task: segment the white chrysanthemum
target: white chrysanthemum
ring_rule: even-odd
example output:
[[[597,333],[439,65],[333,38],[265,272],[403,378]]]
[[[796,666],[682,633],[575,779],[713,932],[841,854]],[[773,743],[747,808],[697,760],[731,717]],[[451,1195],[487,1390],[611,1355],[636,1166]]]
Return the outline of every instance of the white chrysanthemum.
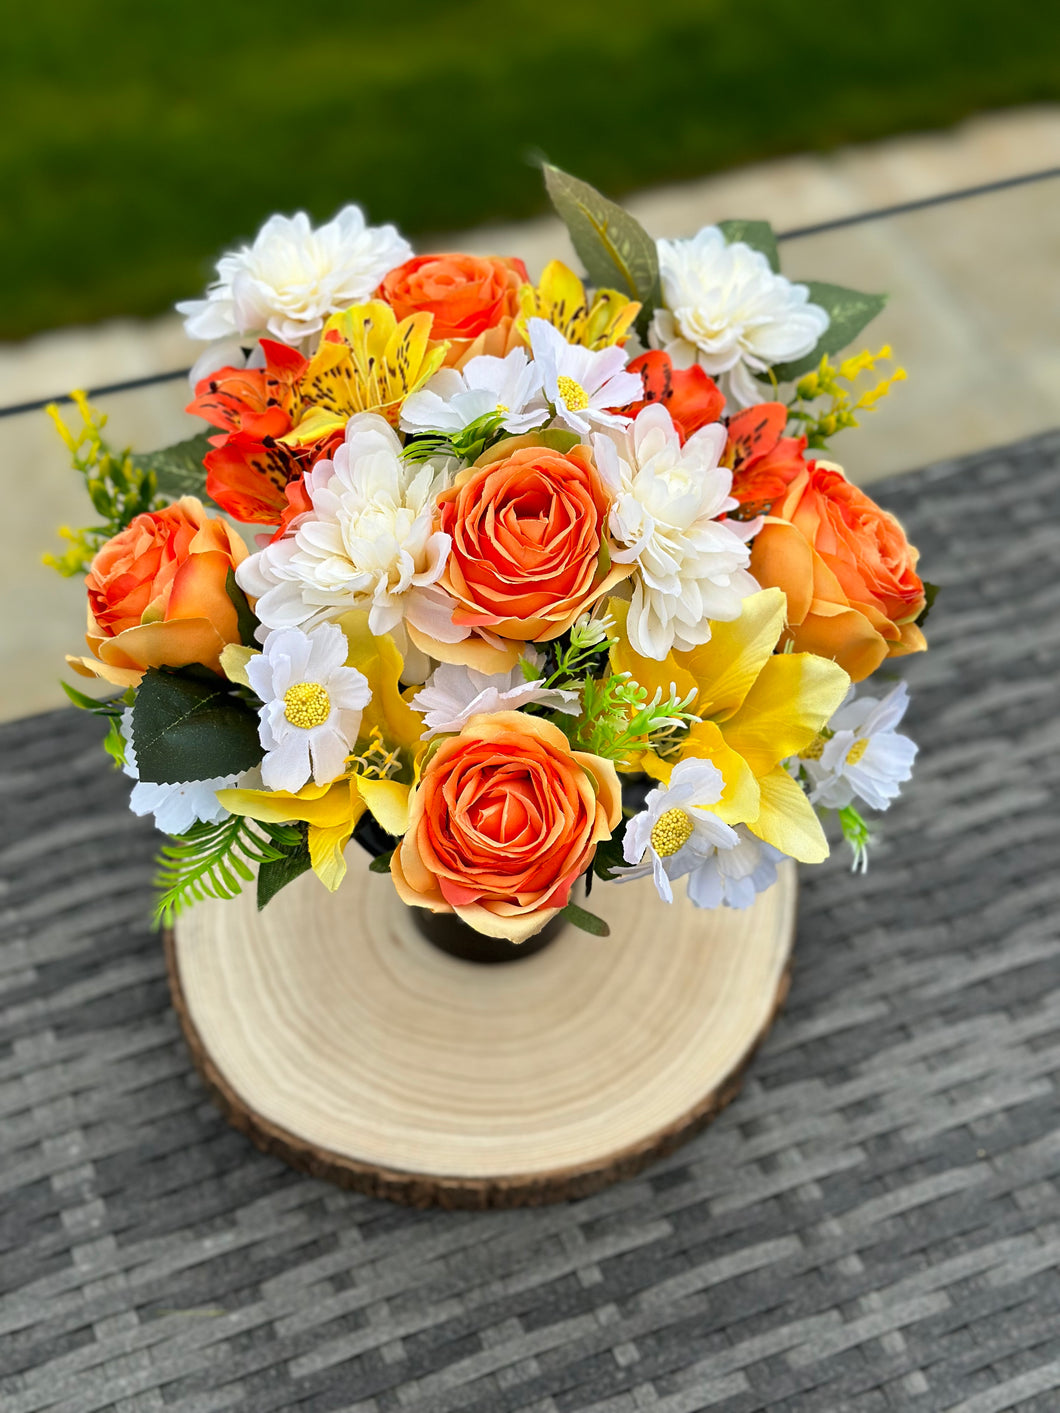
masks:
[[[504,414],[499,426],[511,434],[523,433],[547,421],[550,414],[541,394],[542,382],[540,368],[529,360],[525,350],[516,347],[503,358],[483,355],[473,358],[460,370],[445,368],[434,375],[423,389],[410,395],[402,406],[401,429],[410,433],[436,432],[457,433],[487,414],[499,412]]]
[[[424,715],[426,729],[423,734],[426,739],[441,733],[458,732],[472,716],[516,709],[533,702],[567,714],[577,713],[579,697],[575,691],[545,687],[542,680],[526,681],[519,664],[508,673],[488,675],[464,666],[443,663],[436,668],[425,685],[412,699],[412,706]]]
[[[136,781],[130,795],[130,809],[138,816],[153,815],[156,826],[162,832],[172,836],[181,836],[197,822],[220,824],[230,813],[217,800],[215,791],[232,787],[242,780],[241,774],[199,781],[176,783],[159,783],[140,780],[132,734],[132,708],[127,708],[122,714],[121,729],[125,744],[123,769],[126,776]]]
[[[668,786],[660,786],[647,793],[644,810],[629,820],[623,840],[623,855],[630,867],[615,871],[611,877],[618,882],[651,875],[661,898],[668,903],[673,901],[671,882],[689,873],[717,849],[734,849],[741,840],[735,831],[708,808],[721,798],[724,786],[722,774],[710,761],[687,758],[674,767]]]
[[[765,255],[740,241],[728,243],[719,227],[704,227],[691,240],[657,241],[663,304],[655,313],[648,333],[651,346],[665,350],[679,369],[699,363],[710,376],[723,379],[724,391],[743,407],[762,401],[763,391],[753,375],[811,353],[828,326],[830,318],[824,309],[809,302],[808,286],[793,283],[772,270]]]
[[[626,354],[616,345],[597,351],[568,343],[560,332],[544,319],[530,318],[527,327],[533,358],[541,373],[545,395],[554,408],[557,422],[582,435],[589,433],[594,426],[620,427],[628,425],[629,418],[608,411],[643,398],[643,382],[639,375],[626,372]]]
[[[819,756],[801,756],[800,761],[812,781],[811,804],[838,809],[848,806],[856,796],[874,809],[885,810],[900,792],[900,784],[910,779],[917,747],[913,740],[895,731],[909,705],[908,687],[902,681],[883,699],[854,696],[853,688],[828,725],[834,734],[821,745]]]
[[[371,297],[385,275],[412,256],[411,247],[392,225],[369,227],[358,205],[347,205],[329,222],[315,229],[303,211],[290,218],[276,214],[267,220],[251,245],[223,256],[217,264],[218,279],[207,291],[205,299],[179,303],[176,310],[185,315],[185,330],[190,338],[208,340],[257,337],[265,333],[295,346],[319,332],[330,315]]]
[[[304,479],[313,509],[296,518],[285,536],[245,559],[236,571],[237,583],[254,599],[263,632],[282,627],[310,627],[354,609],[368,610],[370,631],[377,636],[392,633],[400,649],[405,650],[404,619],[432,637],[458,642],[461,631],[451,624],[451,604],[443,591],[434,587],[443,571],[451,543],[448,535],[431,529],[436,495],[447,486],[447,474],[433,463],[411,464],[402,460],[400,440],[383,418],[365,412],[352,418],[333,461],[319,461]]]
[[[746,569],[751,557],[746,541],[757,531],[758,523],[717,519],[738,505],[730,496],[732,472],[718,464],[728,437],[721,423],[705,427],[681,443],[668,411],[658,403],[644,407],[627,433],[598,434],[593,440],[595,462],[613,498],[608,530],[620,549],[612,553],[616,562],[637,562],[627,626],[630,642],[640,655],[662,661],[671,649],[688,650],[710,639],[710,620],[733,621],[739,616],[743,598],[760,587]]]
[[[323,624],[308,633],[292,628],[273,631],[265,639],[262,653],[247,660],[247,679],[263,704],[260,713],[259,737],[266,753],[260,766],[264,788],[294,793],[312,778],[317,785],[326,785],[343,775],[359,734],[362,711],[371,699],[371,690],[362,672],[346,665],[349,644],[340,628],[333,624]]]
[[[780,850],[759,839],[743,824],[734,826],[738,841],[734,848],[715,849],[697,860],[687,873],[687,896],[696,907],[707,909],[723,906],[741,909],[751,906],[757,894],[772,886],[776,879],[778,864],[785,856]]]

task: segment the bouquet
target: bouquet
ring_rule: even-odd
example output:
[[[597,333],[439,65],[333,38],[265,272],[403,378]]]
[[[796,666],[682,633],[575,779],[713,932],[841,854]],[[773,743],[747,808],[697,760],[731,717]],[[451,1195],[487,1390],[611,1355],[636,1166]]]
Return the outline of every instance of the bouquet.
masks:
[[[355,205],[315,229],[304,214],[269,219],[252,244],[222,258],[205,298],[179,305],[189,333],[209,345],[191,373],[201,435],[145,456],[108,450],[101,416],[77,393],[84,426],[73,432],[54,414],[102,524],[72,532],[58,569],[87,576],[87,652],[68,663],[117,690],[102,700],[67,689],[75,703],[109,718],[106,748],[133,781],[130,805],[172,838],[160,856],[159,919],[204,896],[230,897],[255,880],[259,907],[308,869],[336,891],[360,845],[408,905],[454,915],[481,932],[521,943],[561,912],[590,931],[607,930],[571,893],[578,882],[650,880],[666,903],[681,878],[695,907],[747,907],[774,879],[781,859],[820,863],[830,850],[820,818],[833,812],[863,869],[870,837],[860,807],[885,811],[910,775],[916,746],[897,730],[908,702],[904,683],[869,692],[857,686],[891,658],[926,648],[921,628],[932,596],[900,524],[851,483],[829,455],[830,442],[904,377],[884,348],[834,361],[883,305],[882,297],[784,277],[767,222],[723,221],[686,240],[656,240],[586,183],[546,166],[545,181],[585,273],[553,260],[535,283],[517,256],[416,255],[393,226],[370,227]],[[253,527],[251,547],[230,522]]]

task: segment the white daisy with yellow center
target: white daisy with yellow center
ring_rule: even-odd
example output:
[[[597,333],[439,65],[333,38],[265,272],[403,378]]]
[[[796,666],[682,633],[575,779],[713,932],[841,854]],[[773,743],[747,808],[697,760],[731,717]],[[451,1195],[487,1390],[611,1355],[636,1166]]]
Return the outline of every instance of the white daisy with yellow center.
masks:
[[[812,782],[811,803],[836,810],[850,805],[856,796],[873,809],[884,811],[899,794],[901,784],[910,779],[917,750],[916,743],[896,730],[909,705],[908,688],[902,681],[881,699],[869,696],[855,697],[853,690],[828,723],[830,735],[818,737],[798,759]]]
[[[626,354],[617,344],[598,351],[568,343],[557,329],[542,318],[530,318],[527,327],[533,358],[541,374],[545,396],[554,411],[555,423],[585,436],[595,427],[625,427],[631,419],[610,409],[623,407],[643,397],[643,383],[639,375],[626,372]]]
[[[623,841],[623,855],[629,867],[612,874],[617,882],[651,875],[661,898],[668,903],[673,901],[672,880],[685,876],[717,851],[734,849],[741,840],[734,830],[709,809],[720,800],[724,785],[721,773],[710,761],[687,759],[675,766],[668,786],[660,786],[647,793],[644,810],[628,821]]]
[[[346,666],[348,643],[342,630],[334,624],[322,624],[307,633],[297,628],[276,629],[266,636],[262,653],[249,659],[246,676],[261,701],[259,736],[266,753],[260,766],[265,788],[295,793],[312,779],[318,785],[328,784],[342,776],[359,734],[362,711],[372,697],[368,682],[359,670]]]
[[[408,396],[402,407],[400,424],[403,431],[415,434],[431,432],[458,433],[482,417],[495,413],[501,417],[499,426],[509,433],[521,434],[548,421],[550,414],[541,392],[541,374],[524,349],[515,348],[504,358],[483,355],[470,359],[461,370],[443,368],[431,378],[424,388]]]

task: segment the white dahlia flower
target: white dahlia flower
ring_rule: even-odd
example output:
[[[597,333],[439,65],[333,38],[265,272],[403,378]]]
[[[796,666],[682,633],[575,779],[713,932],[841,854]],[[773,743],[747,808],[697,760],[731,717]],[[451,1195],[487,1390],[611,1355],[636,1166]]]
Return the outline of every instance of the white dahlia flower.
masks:
[[[595,462],[613,498],[608,528],[619,549],[612,553],[616,562],[637,562],[626,629],[636,653],[661,661],[672,648],[685,651],[710,640],[710,620],[731,621],[739,617],[743,598],[760,588],[747,570],[751,554],[745,541],[756,532],[759,523],[717,519],[739,504],[729,496],[733,474],[718,464],[726,445],[727,431],[720,423],[704,427],[682,444],[667,410],[658,403],[644,407],[627,433],[597,434],[593,439]]]
[[[699,363],[710,376],[721,379],[726,394],[743,407],[763,400],[763,389],[753,375],[811,353],[828,326],[830,318],[825,310],[809,301],[809,289],[773,272],[765,255],[740,241],[728,243],[719,227],[704,227],[691,240],[657,241],[664,308],[657,309],[648,332],[650,344],[667,352],[678,369]]]
[[[448,485],[448,474],[434,463],[410,464],[402,460],[400,440],[384,419],[376,414],[364,413],[349,419],[344,443],[336,450],[333,461],[319,461],[304,479],[313,509],[294,519],[286,535],[245,559],[236,571],[237,583],[256,602],[260,638],[269,630],[285,627],[309,628],[355,609],[367,610],[373,635],[393,634],[402,652],[408,650],[403,627],[406,619],[431,637],[457,642],[462,632],[451,623],[451,604],[444,592],[436,587],[452,544],[448,535],[432,529],[436,495]]]
[[[208,288],[205,299],[180,302],[175,308],[185,316],[185,330],[191,338],[203,340],[249,339],[265,334],[296,346],[319,332],[328,316],[370,298],[386,274],[412,256],[411,247],[392,225],[369,227],[359,206],[347,205],[329,222],[314,229],[304,211],[289,217],[274,215],[265,222],[252,244],[222,256],[217,265],[217,280]]]

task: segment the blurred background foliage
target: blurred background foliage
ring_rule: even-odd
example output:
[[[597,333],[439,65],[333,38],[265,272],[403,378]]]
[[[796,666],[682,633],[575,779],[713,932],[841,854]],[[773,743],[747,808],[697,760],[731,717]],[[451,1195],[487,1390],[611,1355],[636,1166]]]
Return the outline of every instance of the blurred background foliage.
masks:
[[[151,315],[204,288],[217,254],[253,234],[268,213],[305,208],[319,221],[353,199],[377,222],[390,219],[417,236],[540,213],[547,206],[540,179],[527,163],[536,150],[614,195],[767,157],[950,124],[976,111],[1060,97],[1060,6],[1025,0],[893,0],[862,8],[852,0],[605,0],[535,0],[407,0],[382,7],[353,0],[265,0],[194,6],[174,0],[48,0],[38,5],[3,0],[0,250],[6,296],[0,308],[0,338],[122,314]]]

